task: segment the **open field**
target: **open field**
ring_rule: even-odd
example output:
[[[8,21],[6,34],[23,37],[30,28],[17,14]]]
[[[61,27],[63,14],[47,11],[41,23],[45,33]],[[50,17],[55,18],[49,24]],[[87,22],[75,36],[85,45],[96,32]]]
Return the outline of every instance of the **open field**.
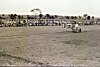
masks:
[[[82,26],[82,33],[74,33],[69,30],[67,31],[63,28],[59,26],[42,26],[24,27],[1,27],[0,30],[0,65],[34,65],[34,66],[39,65],[37,66],[46,65],[50,65],[65,66],[72,65],[91,66],[100,66],[100,27],[99,25],[95,25],[93,26]]]

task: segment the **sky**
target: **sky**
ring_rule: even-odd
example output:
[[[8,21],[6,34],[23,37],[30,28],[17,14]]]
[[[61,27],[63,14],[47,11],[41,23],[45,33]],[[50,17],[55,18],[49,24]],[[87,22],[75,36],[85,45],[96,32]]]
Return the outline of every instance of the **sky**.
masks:
[[[3,14],[9,14],[13,13],[14,15],[14,13],[19,14],[26,14],[30,15],[30,14],[32,15],[33,13],[31,11],[32,9],[37,8],[41,9],[42,13],[44,14],[57,15],[61,15],[66,16],[64,15],[71,16],[69,15],[74,16],[84,16],[82,15],[87,14],[91,16],[95,16],[100,17],[100,4],[99,6],[100,0],[0,0],[0,13]]]

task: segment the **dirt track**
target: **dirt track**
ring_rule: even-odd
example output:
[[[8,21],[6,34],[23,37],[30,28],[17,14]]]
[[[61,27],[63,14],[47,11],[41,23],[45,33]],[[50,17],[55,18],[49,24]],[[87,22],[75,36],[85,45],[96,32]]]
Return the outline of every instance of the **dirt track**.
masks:
[[[0,28],[0,66],[3,65],[35,65],[33,66],[40,65],[52,65],[63,66],[78,65],[85,66],[83,65],[90,66],[100,66],[100,26],[94,25],[96,26],[82,26],[82,33],[74,33],[69,30],[70,31],[67,31],[59,26],[46,26],[40,27],[42,26],[36,27],[10,27]]]

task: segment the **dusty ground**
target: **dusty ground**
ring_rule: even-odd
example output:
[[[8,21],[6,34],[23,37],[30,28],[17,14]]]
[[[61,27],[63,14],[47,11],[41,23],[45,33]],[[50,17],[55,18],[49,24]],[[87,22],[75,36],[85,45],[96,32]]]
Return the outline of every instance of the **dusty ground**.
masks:
[[[92,26],[82,26],[82,33],[74,33],[69,30],[67,31],[59,26],[51,26],[27,27],[10,27],[0,28],[0,66],[7,65],[19,65],[24,66],[22,65],[27,65],[31,66],[31,65],[35,66],[39,66],[44,65],[44,66],[48,65],[62,66],[69,66],[73,65],[82,66],[100,66],[100,26],[96,25]]]

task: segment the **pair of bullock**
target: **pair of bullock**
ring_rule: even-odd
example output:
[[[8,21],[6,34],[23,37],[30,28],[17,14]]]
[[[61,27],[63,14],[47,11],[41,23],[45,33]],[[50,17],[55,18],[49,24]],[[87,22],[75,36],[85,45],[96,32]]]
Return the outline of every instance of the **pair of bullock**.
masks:
[[[69,27],[73,32],[77,33],[80,33],[81,31],[81,29],[78,23],[77,22],[69,23],[63,22],[65,23],[62,23],[63,28],[66,28],[66,31]]]

